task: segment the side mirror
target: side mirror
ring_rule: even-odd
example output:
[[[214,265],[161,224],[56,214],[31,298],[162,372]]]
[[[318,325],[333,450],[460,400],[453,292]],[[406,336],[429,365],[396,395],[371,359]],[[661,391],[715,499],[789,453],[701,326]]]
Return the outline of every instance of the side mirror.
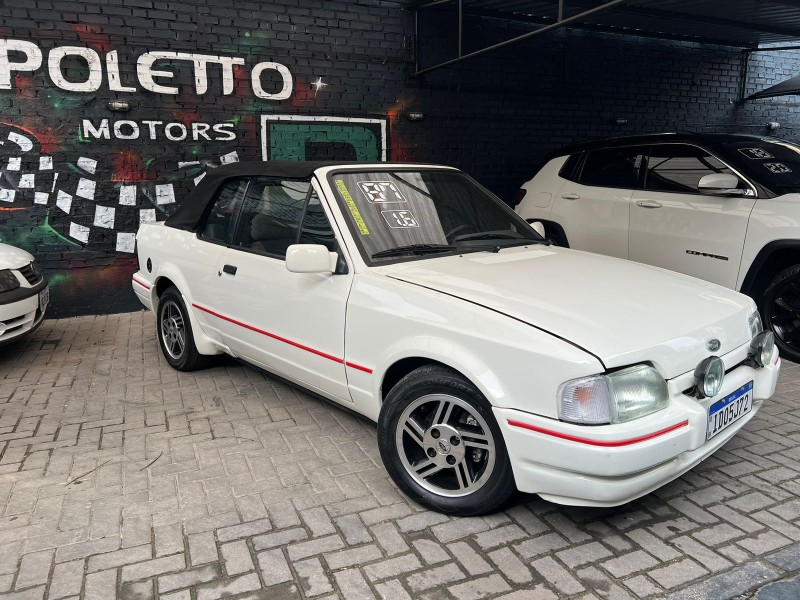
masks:
[[[535,221],[530,223],[531,228],[543,238],[546,238],[546,234],[544,225],[540,221]]]
[[[294,273],[318,273],[331,274],[335,271],[338,257],[336,253],[330,251],[324,245],[316,244],[293,244],[288,247],[285,261],[287,270]]]
[[[713,195],[747,195],[748,190],[738,188],[740,181],[738,177],[732,174],[716,173],[703,176],[698,183],[698,190],[705,193]]]

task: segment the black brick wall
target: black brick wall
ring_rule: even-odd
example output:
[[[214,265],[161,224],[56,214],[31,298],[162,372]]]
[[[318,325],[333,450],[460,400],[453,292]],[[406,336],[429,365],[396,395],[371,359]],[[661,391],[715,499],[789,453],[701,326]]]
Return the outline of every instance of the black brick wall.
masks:
[[[397,4],[368,0],[353,2],[254,2],[115,0],[108,1],[0,0],[0,38],[33,41],[45,56],[42,69],[12,77],[12,89],[0,92],[0,239],[33,251],[52,277],[52,316],[136,309],[129,281],[136,264],[131,253],[117,249],[126,234],[134,232],[144,211],[161,220],[175,205],[158,201],[166,185],[178,201],[193,186],[192,179],[236,151],[238,159],[261,160],[266,126],[268,151],[297,156],[373,157],[380,151],[384,119],[389,159],[447,163],[463,168],[506,200],[532,174],[546,152],[576,140],[651,131],[681,130],[765,132],[768,121],[781,122],[780,136],[794,139],[799,108],[792,98],[739,103],[743,57],[740,49],[576,31],[558,31],[416,79],[413,75],[413,15]],[[172,62],[175,79],[158,83],[179,85],[176,97],[143,91],[136,76],[135,59],[149,50],[240,56],[247,63],[235,71],[235,93],[224,97],[219,68],[209,69],[209,93],[196,95],[190,63]],[[48,50],[63,46],[90,47],[103,58],[108,51],[118,51],[122,85],[140,88],[134,93],[110,91],[105,69],[101,87],[93,93],[64,92],[47,75]],[[261,60],[286,64],[295,79],[292,97],[280,102],[255,98],[250,85],[250,69]],[[753,54],[748,71],[748,94],[799,72],[800,58],[795,52]],[[449,58],[455,50],[453,14],[433,10],[421,20],[423,62]],[[167,141],[160,124],[155,141],[146,136],[145,120],[180,123],[191,131],[192,123],[229,123],[236,141]],[[79,131],[82,120],[136,120],[143,132],[137,140],[89,139]],[[522,33],[527,27],[486,19],[469,19],[465,50]],[[88,77],[84,62],[70,58],[62,63],[68,80],[81,81]],[[287,128],[274,120],[277,113],[308,119]],[[129,112],[111,112],[108,101],[128,100]],[[120,203],[122,187],[135,188],[133,202]],[[38,169],[41,156],[53,158],[53,171]],[[412,123],[403,116],[410,111],[424,112],[424,120]],[[28,150],[10,141],[11,133],[30,142]],[[319,115],[348,119],[334,123],[318,121]],[[315,92],[310,83],[320,78],[328,85]],[[21,158],[18,169],[9,168],[10,158]],[[12,200],[3,195],[2,189],[16,191]],[[96,219],[112,212],[113,223]],[[33,182],[20,179],[26,173],[36,175]],[[66,212],[63,193],[72,198]]]

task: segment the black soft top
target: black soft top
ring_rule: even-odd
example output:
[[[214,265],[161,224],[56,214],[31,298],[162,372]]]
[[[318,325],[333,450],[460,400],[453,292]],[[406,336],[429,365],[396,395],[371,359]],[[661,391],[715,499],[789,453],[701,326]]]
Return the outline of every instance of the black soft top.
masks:
[[[278,161],[273,160],[260,162],[242,162],[232,163],[208,170],[195,189],[190,192],[180,203],[176,209],[165,221],[166,226],[191,231],[195,229],[205,212],[207,207],[214,199],[220,186],[228,179],[238,177],[264,176],[300,180],[310,180],[316,170],[323,167],[354,164],[346,161]]]

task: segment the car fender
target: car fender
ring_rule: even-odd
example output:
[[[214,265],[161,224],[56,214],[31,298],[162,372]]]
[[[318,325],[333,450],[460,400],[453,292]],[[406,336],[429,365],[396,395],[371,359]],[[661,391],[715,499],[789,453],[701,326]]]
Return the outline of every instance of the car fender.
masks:
[[[156,291],[159,281],[165,278],[171,281],[181,294],[189,317],[195,344],[199,353],[206,355],[221,354],[220,344],[207,335],[192,305],[193,301],[189,291],[190,287],[177,265],[168,260],[160,264],[151,291],[154,313],[158,319],[158,299],[156,295]]]

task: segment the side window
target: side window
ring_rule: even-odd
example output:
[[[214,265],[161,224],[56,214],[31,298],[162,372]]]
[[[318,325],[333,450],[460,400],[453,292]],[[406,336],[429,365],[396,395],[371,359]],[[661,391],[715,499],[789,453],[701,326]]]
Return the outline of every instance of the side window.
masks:
[[[638,187],[638,175],[644,154],[644,149],[640,147],[625,147],[621,148],[611,148],[592,151],[587,152],[586,158],[580,176],[580,183],[584,185],[633,189]]]
[[[734,174],[720,160],[707,152],[694,146],[681,144],[667,144],[653,146],[649,158],[645,185],[646,189],[658,191],[697,194],[699,180],[706,175],[715,173]]]
[[[580,152],[575,154],[570,155],[558,173],[560,177],[571,181],[577,181],[577,168],[580,162],[582,155]]]
[[[288,246],[294,243],[297,239],[304,206],[310,185],[309,181],[286,180],[266,177],[258,177],[252,179],[242,206],[235,245],[266,254],[284,257]]]
[[[209,241],[224,243],[230,243],[236,218],[247,188],[248,179],[237,178],[226,181],[220,189],[203,226],[199,233],[200,237]]]
[[[331,252],[336,251],[336,245],[335,236],[324,210],[316,193],[312,191],[312,194],[307,205],[301,226],[299,239],[299,243],[310,244],[321,244],[327,247]]]

